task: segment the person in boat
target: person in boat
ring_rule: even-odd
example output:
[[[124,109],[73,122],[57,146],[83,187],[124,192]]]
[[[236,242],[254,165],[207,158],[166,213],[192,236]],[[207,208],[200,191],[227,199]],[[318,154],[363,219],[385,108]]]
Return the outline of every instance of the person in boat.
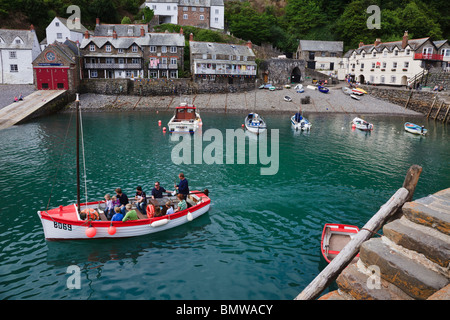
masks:
[[[143,191],[141,186],[137,186],[139,187],[136,187],[136,191],[135,198],[136,202],[135,203],[137,208],[141,213],[145,213],[145,209],[147,204],[146,195],[147,194]]]
[[[302,119],[302,117],[300,113],[298,111],[295,115],[295,120],[296,122],[300,122]]]
[[[167,207],[166,213],[167,215],[170,214],[174,213],[174,209],[173,209],[171,201],[167,201],[165,204],[166,209]]]
[[[119,205],[122,211],[122,214],[126,215],[125,207],[129,202],[127,195],[122,192],[121,188],[116,188],[115,190],[117,198],[119,201]]]
[[[114,205],[112,200],[110,194],[106,194],[104,197],[106,202],[105,204],[106,206],[104,211],[105,215],[106,216],[108,220],[112,220],[111,219],[114,214]]]
[[[156,181],[153,189],[152,190],[151,195],[152,193],[152,199],[161,198],[163,198],[163,193],[168,192],[170,193],[172,191],[166,191],[166,189],[160,186],[160,182],[158,181]]]
[[[136,211],[134,210],[132,210],[132,206],[129,202],[125,207],[127,212],[126,213],[126,214],[122,220],[124,222],[130,220],[137,220],[139,219]]]
[[[188,180],[185,178],[184,173],[180,173],[179,176],[180,181],[178,185],[175,185],[175,189],[177,189],[179,194],[183,194],[185,200],[186,198],[189,193]]]
[[[421,128],[421,132],[423,135],[424,130],[424,126],[422,124]]]
[[[124,216],[121,211],[120,207],[114,207],[114,211],[115,213],[111,219],[111,221],[122,221],[124,217]]]
[[[173,211],[176,212],[181,211],[186,209],[187,208],[187,204],[185,199],[181,193],[177,194],[178,199],[180,200],[178,204],[176,209]]]
[[[91,208],[87,208],[89,209],[85,209],[80,212],[80,218],[83,220],[91,220],[89,221],[96,220],[100,220],[99,214],[98,213],[95,209]]]

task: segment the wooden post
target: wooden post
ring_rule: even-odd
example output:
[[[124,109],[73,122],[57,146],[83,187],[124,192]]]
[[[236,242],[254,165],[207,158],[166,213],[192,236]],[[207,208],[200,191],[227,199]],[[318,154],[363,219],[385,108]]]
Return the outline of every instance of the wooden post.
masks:
[[[411,97],[413,93],[413,90],[411,90],[409,97],[406,104],[404,108],[406,109],[410,101]]]
[[[435,115],[434,120],[436,120],[444,103],[444,102],[443,100],[436,114]]]
[[[411,198],[418,180],[420,174],[423,169],[419,166],[414,165],[409,169],[404,182],[404,187],[400,188],[380,209],[352,239],[332,261],[322,271],[294,300],[312,300],[318,298],[321,293],[328,287],[347,266],[358,253],[362,244],[373,236],[392,215],[407,201]]]
[[[446,119],[450,109],[450,103],[448,106],[447,104],[447,109],[446,113],[442,122],[445,123]]]
[[[435,95],[433,102],[431,105],[430,109],[427,115],[427,119],[428,119],[432,111],[434,105],[437,99],[437,95]]]

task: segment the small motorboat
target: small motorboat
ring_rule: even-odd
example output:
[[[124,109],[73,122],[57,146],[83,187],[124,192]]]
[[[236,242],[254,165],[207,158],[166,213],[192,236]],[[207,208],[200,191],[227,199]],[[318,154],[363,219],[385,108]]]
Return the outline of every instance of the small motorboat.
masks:
[[[427,133],[427,128],[426,130],[424,126],[420,126],[412,123],[406,122],[404,125],[404,130],[413,134],[424,135]]]
[[[312,85],[308,85],[307,88],[313,90],[317,90],[317,87]]]
[[[292,102],[292,98],[288,96],[286,96],[285,95],[284,100],[288,102]]]
[[[342,90],[344,94],[351,95],[352,93],[352,89],[351,89],[347,87],[342,87]]]
[[[198,111],[194,105],[184,102],[178,107],[176,107],[175,113],[168,123],[169,132],[174,133],[172,132],[179,133],[193,133],[202,125],[202,121],[200,115]]]
[[[358,95],[362,95],[365,94],[358,89],[352,89],[352,94]]]
[[[357,128],[357,129],[365,131],[369,131],[373,130],[373,124],[370,123],[360,118],[356,117],[352,120],[352,128]]]
[[[249,113],[247,117],[245,119],[245,126],[248,131],[257,134],[264,132],[267,128],[265,120],[258,114],[256,113]]]
[[[359,88],[354,88],[353,90],[357,91],[363,94],[367,94],[367,91],[363,90],[365,89]]]
[[[312,126],[311,123],[298,112],[293,116],[291,118],[291,124],[294,129],[297,130],[307,131],[310,130],[311,126]]]
[[[272,86],[269,87],[270,92],[271,91],[275,91],[276,89],[276,87],[272,85]]]
[[[361,98],[354,94],[350,94],[350,97],[354,99],[359,101]]]
[[[284,84],[284,88],[289,89],[291,88],[291,85],[290,84],[286,84],[285,86]]]
[[[321,251],[323,256],[329,264],[351,240],[359,231],[359,228],[356,226],[341,224],[325,224],[322,234],[321,243]],[[352,263],[357,262],[359,258],[359,254],[353,259]]]
[[[319,91],[323,93],[328,93],[329,91],[329,89],[323,86],[320,86],[319,84],[318,89]]]

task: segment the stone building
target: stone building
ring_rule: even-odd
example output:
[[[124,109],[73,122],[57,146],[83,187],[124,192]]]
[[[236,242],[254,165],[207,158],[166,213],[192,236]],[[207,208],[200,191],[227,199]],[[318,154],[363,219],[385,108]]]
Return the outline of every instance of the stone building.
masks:
[[[343,56],[343,48],[344,46],[342,41],[327,41],[305,40],[300,40],[299,43],[296,54],[296,58],[306,60],[308,68],[326,72],[336,70]]]
[[[190,57],[191,73],[195,81],[202,81],[206,80],[210,82],[234,84],[239,84],[250,83],[254,85],[257,72],[257,66],[255,60],[255,55],[252,49],[251,41],[246,45],[239,45],[220,43],[193,41],[192,33],[189,43],[190,47]]]
[[[33,84],[33,70],[32,61],[41,53],[40,45],[33,26],[31,26],[29,30],[5,29],[0,29],[0,84]]]
[[[146,6],[153,10],[155,15],[154,18],[159,24],[166,23],[178,24],[183,26],[188,25],[203,28],[224,30],[224,0],[148,0],[141,6]]]
[[[306,62],[302,59],[273,58],[272,58],[266,60],[261,63],[260,68],[260,72],[263,79],[263,83],[280,84],[301,83],[304,79]]]
[[[361,83],[365,83],[393,85],[410,85],[416,75],[431,68],[443,68],[444,54],[450,54],[450,49],[448,52],[448,43],[446,40],[433,42],[429,37],[418,39],[409,39],[407,30],[402,40],[398,41],[382,43],[380,39],[376,39],[373,44],[365,44],[361,42],[358,49],[349,50],[344,56],[344,63],[347,69],[347,74],[352,78]]]
[[[67,40],[63,43],[56,41],[52,44],[48,45],[32,63],[36,88],[39,90],[67,90],[76,91],[80,84],[81,55],[76,43],[69,40]]]
[[[160,33],[148,33],[148,25],[144,24],[100,24],[97,20],[97,25],[92,36],[86,31],[80,47],[84,58],[84,78],[107,78],[111,79],[120,78],[158,78],[162,77],[167,78],[178,78],[178,68],[183,68],[184,45],[184,37],[182,34]]]

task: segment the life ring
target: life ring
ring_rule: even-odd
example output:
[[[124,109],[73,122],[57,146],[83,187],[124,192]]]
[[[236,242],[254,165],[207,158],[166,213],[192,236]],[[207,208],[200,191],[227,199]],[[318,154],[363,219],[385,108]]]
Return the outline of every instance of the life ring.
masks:
[[[147,216],[149,219],[154,217],[155,209],[154,205],[150,204],[149,204],[146,209]]]
[[[86,219],[89,220],[99,220],[99,214],[92,208],[88,208],[83,210],[80,212],[86,214]]]

